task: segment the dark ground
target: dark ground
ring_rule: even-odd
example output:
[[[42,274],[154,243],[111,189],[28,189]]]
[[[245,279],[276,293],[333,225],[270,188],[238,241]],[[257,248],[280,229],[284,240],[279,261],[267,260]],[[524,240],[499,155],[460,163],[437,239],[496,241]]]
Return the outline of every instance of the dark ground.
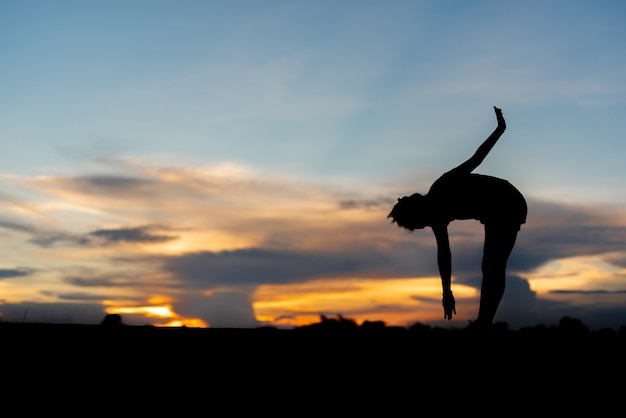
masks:
[[[303,410],[322,408],[331,416],[362,414],[384,401],[388,406],[386,416],[413,415],[453,415],[467,407],[477,412],[509,413],[527,408],[558,413],[598,413],[602,410],[622,412],[626,393],[626,329],[590,331],[578,320],[565,318],[555,327],[540,326],[513,331],[500,323],[487,333],[433,328],[418,324],[410,328],[387,327],[381,323],[366,323],[359,326],[348,320],[324,318],[320,323],[290,330],[270,328],[244,329],[211,329],[142,327],[121,325],[68,325],[0,323],[0,342],[5,368],[3,376],[5,400],[9,392],[30,393],[35,389],[73,397],[86,392],[103,407],[114,405],[121,399],[152,399],[144,407],[159,402],[165,407],[189,397],[219,404],[227,404],[237,412],[255,405],[257,411],[275,408],[284,409],[286,401],[298,399]],[[409,413],[415,402],[439,410],[426,414]],[[340,413],[334,407],[349,408]],[[404,412],[390,412],[392,407]],[[228,401],[235,394],[238,400]]]

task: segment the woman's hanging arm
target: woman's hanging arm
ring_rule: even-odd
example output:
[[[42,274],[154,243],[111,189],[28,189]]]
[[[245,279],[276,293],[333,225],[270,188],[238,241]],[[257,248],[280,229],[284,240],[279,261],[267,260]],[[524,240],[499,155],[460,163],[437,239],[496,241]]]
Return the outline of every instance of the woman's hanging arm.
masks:
[[[451,288],[451,254],[447,226],[443,225],[433,225],[432,227],[437,243],[437,261],[442,283],[442,302],[444,310],[444,319],[451,320],[454,313],[456,315],[455,300]]]

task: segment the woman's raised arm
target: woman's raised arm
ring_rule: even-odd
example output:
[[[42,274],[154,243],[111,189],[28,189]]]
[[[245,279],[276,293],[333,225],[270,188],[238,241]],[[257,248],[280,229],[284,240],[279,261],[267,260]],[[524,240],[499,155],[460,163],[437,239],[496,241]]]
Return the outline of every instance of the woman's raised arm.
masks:
[[[481,164],[484,159],[504,132],[506,128],[506,123],[503,117],[501,109],[494,106],[494,110],[497,118],[498,125],[488,138],[482,143],[472,157],[457,167],[452,171],[459,172],[470,173]]]

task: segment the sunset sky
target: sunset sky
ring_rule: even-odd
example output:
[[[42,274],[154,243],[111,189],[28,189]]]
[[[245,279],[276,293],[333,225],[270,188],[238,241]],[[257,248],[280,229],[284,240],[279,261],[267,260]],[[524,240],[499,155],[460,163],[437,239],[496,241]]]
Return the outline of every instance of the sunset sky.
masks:
[[[318,321],[321,314],[397,325],[426,324],[462,328],[478,314],[483,228],[477,221],[457,221],[450,225],[456,317],[444,322],[434,236],[429,228],[411,233],[390,224],[386,216],[398,197],[426,190],[441,174],[466,160],[497,125],[492,106],[501,107],[509,128],[477,172],[506,178],[525,194],[530,210],[510,259],[506,292],[496,318],[513,328],[555,323],[564,316],[576,317],[592,328],[626,326],[626,3],[622,1],[379,1],[131,0],[86,1],[3,0],[0,7],[0,319],[14,322],[99,323],[107,313],[120,313],[127,324],[215,327],[297,326]]]

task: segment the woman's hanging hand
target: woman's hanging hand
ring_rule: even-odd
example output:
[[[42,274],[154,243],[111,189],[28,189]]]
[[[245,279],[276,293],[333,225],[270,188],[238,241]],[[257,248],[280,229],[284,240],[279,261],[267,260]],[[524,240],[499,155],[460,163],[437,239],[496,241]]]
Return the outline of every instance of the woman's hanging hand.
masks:
[[[453,294],[451,290],[444,292],[442,301],[444,309],[444,319],[451,320],[453,314],[456,314],[455,304],[455,300]]]

